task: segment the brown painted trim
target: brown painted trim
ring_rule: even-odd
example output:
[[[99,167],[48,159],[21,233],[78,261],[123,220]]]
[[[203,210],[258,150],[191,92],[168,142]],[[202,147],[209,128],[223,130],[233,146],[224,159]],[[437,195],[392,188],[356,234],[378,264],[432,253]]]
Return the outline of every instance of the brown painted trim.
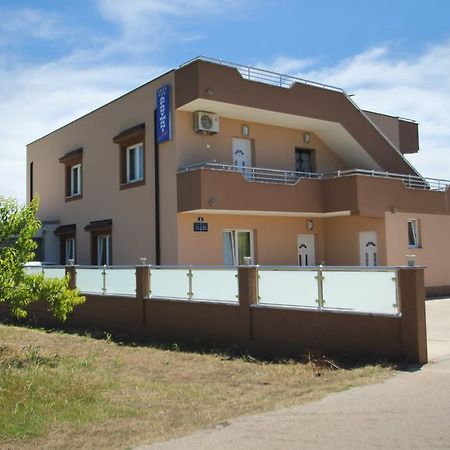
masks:
[[[197,60],[176,70],[175,75],[175,105],[177,109],[198,99],[204,99],[224,103],[312,118],[341,124],[342,126],[377,163],[384,170],[395,173],[416,175],[417,173],[396,148],[391,145],[362,111],[353,104],[345,93],[299,83],[294,83],[289,89],[244,79],[237,69],[205,61]],[[211,89],[215,90],[213,96],[206,93]]]
[[[146,183],[146,156],[145,133],[145,123],[142,123],[126,130],[125,130],[113,138],[113,142],[119,144],[119,189],[122,190],[144,186]],[[143,179],[133,182],[127,182],[127,148],[133,145],[139,144],[142,143],[143,147]]]
[[[67,225],[62,225],[55,229],[54,232],[55,235],[63,236],[64,235],[71,235],[76,233],[76,224],[71,224]]]
[[[83,148],[81,147],[68,153],[59,159],[59,162],[65,164],[65,202],[68,202],[81,199],[83,191],[83,163],[82,165]],[[80,170],[80,194],[70,196],[71,183],[71,168],[77,165],[81,165]]]
[[[81,162],[83,152],[83,148],[81,147],[79,148],[71,151],[67,153],[59,159],[59,162],[62,163],[67,164],[74,165]],[[79,162],[74,162],[74,161],[78,161]]]
[[[65,266],[66,262],[66,240],[71,239],[75,239],[75,260],[77,256],[77,247],[76,236],[75,231],[74,233],[68,234],[60,235],[60,264]]]
[[[112,219],[106,219],[104,220],[92,221],[87,225],[85,227],[85,231],[90,232],[91,236],[91,264],[96,265],[98,264],[97,255],[97,240],[98,236],[105,235],[110,235],[110,264],[113,264],[113,250],[112,238],[113,240],[112,231]]]
[[[96,232],[111,231],[112,227],[112,219],[103,219],[105,220],[92,221],[87,225],[84,227],[85,231]]]
[[[82,193],[77,195],[71,196],[66,196],[65,198],[65,202],[69,202],[82,199],[83,197]]]
[[[426,287],[426,296],[429,297],[449,297],[450,295],[450,285],[443,285],[439,286],[432,286]]]
[[[121,144],[128,141],[132,141],[136,139],[139,139],[140,137],[145,135],[145,123],[141,123],[141,124],[134,126],[123,131],[113,138],[113,142]]]
[[[120,190],[123,190],[136,187],[142,186],[146,184],[145,177],[145,169],[144,171],[144,179],[139,181],[126,183],[120,184]],[[145,161],[145,157],[144,155],[144,159]],[[145,155],[145,150],[144,153]]]

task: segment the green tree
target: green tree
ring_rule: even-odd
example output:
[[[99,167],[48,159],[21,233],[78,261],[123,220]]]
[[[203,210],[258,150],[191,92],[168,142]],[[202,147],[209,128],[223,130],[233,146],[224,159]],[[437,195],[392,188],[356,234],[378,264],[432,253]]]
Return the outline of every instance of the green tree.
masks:
[[[26,308],[30,303],[40,300],[48,302],[52,314],[61,321],[65,321],[75,306],[84,302],[85,298],[79,295],[79,291],[69,289],[69,280],[67,276],[63,279],[46,278],[41,274],[26,275],[23,267],[26,262],[33,260],[36,244],[33,237],[40,227],[40,223],[36,216],[39,203],[37,196],[27,206],[19,206],[16,200],[0,196],[0,302],[6,303],[12,315],[22,319],[27,316]]]

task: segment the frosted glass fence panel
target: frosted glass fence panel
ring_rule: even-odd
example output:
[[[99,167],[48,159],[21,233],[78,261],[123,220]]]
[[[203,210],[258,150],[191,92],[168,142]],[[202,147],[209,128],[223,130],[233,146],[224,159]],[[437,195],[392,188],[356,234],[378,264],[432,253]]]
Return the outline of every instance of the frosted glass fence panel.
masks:
[[[25,273],[28,275],[42,274],[43,272],[42,267],[38,266],[24,266]]]
[[[323,270],[323,288],[324,308],[346,310],[361,312],[385,314],[398,314],[398,309],[396,303],[397,294],[396,279],[396,271],[390,271],[383,272],[379,271],[329,271]]]
[[[106,294],[127,295],[134,296],[136,293],[136,269],[120,268],[115,269],[113,268],[107,268],[106,271]]]
[[[150,297],[173,298],[180,298],[185,299],[189,298],[189,284],[188,269],[150,269]]]
[[[65,277],[65,268],[44,268],[44,276],[47,278],[57,278],[61,279]]]
[[[83,292],[97,293],[102,294],[103,292],[103,268],[88,268],[90,269],[82,268],[77,268],[77,286],[80,291]]]
[[[299,271],[295,270],[287,271],[278,270],[274,271],[258,270],[259,277],[258,281],[259,289],[259,304],[266,304],[301,307],[312,307],[317,308],[318,290],[317,271]]]
[[[192,269],[192,298],[195,300],[207,300],[233,302],[238,302],[238,285],[237,270],[200,270]]]

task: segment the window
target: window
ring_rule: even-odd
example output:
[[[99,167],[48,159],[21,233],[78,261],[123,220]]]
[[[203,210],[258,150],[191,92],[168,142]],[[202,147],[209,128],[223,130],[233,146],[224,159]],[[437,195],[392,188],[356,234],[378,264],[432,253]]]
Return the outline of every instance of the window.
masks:
[[[97,265],[111,265],[111,235],[99,235],[96,237],[97,243]]]
[[[65,239],[65,263],[66,265],[75,264],[76,258],[76,242],[74,237],[70,238]]]
[[[295,171],[299,172],[310,173],[315,173],[316,171],[315,167],[314,154],[314,150],[300,149],[295,149]]]
[[[69,196],[73,196],[80,195],[81,193],[81,164],[76,164],[78,165],[71,166],[70,169],[70,187]]]
[[[421,246],[420,239],[420,232],[419,221],[416,219],[409,219],[408,222],[408,244],[409,248],[418,248]]]
[[[33,167],[34,165],[32,161],[29,166],[29,200],[30,202],[33,198],[34,187],[33,186]]]
[[[65,193],[66,201],[70,201],[82,198],[82,155],[83,149],[79,148],[68,153],[58,160],[65,165]]]
[[[134,145],[126,147],[126,182],[130,183],[138,181],[143,180],[144,174],[144,151],[143,143],[139,143]]]
[[[91,264],[96,265],[112,265],[112,219],[106,219],[104,220],[92,221],[84,228],[91,233]]]
[[[224,264],[230,266],[254,264],[253,243],[253,234],[251,230],[225,230],[223,236]]]
[[[145,123],[141,124],[125,130],[113,138],[113,142],[119,145],[119,153],[120,189],[134,188],[145,184]]]
[[[65,265],[76,264],[76,224],[69,224],[67,225],[62,225],[55,229],[54,234],[59,237],[60,243],[60,264]]]

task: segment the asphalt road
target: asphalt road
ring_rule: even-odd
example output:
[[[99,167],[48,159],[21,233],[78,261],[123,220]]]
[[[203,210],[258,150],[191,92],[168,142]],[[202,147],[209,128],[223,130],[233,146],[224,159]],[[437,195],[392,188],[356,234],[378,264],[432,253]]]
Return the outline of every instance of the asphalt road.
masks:
[[[140,446],[138,450],[207,449],[265,449],[392,448],[450,448],[450,299],[427,302],[427,324],[428,346],[430,363],[420,369],[397,373],[385,383],[355,388],[344,392],[330,395],[319,401],[296,407],[278,410],[263,414],[238,418],[222,428],[201,431],[186,437],[148,446]]]

